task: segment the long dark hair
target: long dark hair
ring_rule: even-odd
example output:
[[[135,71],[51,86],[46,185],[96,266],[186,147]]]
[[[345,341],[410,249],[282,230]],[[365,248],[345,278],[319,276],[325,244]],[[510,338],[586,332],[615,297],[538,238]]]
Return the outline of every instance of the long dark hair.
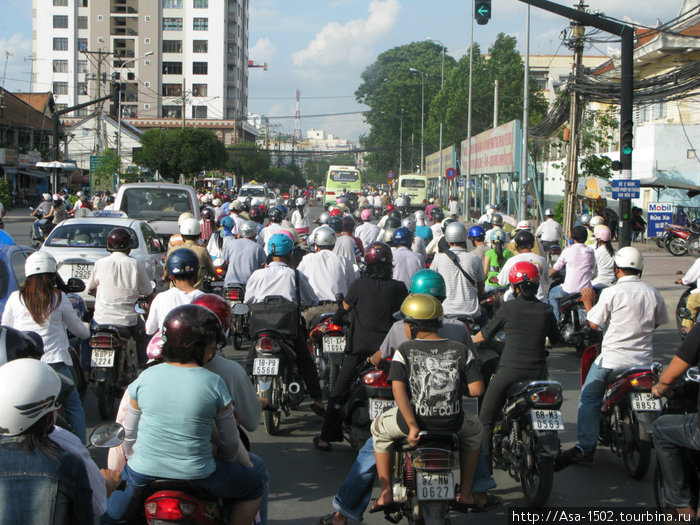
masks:
[[[30,453],[41,452],[54,459],[58,458],[58,453],[61,449],[48,438],[48,434],[52,431],[54,425],[53,412],[44,415],[45,416],[33,424],[21,434],[22,439],[21,443],[24,449]]]
[[[371,279],[384,280],[388,280],[392,278],[393,272],[393,267],[391,262],[381,262],[366,266],[364,271],[362,275]]]
[[[499,242],[494,242],[492,241],[494,245],[493,249],[497,256],[497,259],[499,267],[503,266],[505,262],[504,249],[503,243]]]
[[[61,302],[61,294],[55,287],[56,277],[56,273],[41,273],[28,276],[20,291],[20,297],[35,322],[39,325],[44,325],[52,312],[58,308]]]
[[[615,253],[613,246],[611,241],[604,241],[598,240],[598,242],[605,246],[606,249],[610,257],[614,257]]]
[[[539,287],[539,283],[528,282],[524,282],[515,286],[515,297],[522,297],[526,300],[535,300]]]

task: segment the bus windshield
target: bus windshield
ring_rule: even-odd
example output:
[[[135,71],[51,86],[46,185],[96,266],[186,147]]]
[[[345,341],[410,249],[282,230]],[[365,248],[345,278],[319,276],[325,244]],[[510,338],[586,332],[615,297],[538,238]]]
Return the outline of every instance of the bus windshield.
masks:
[[[412,188],[425,188],[426,183],[424,179],[415,179],[401,178],[401,187]]]
[[[359,174],[357,171],[343,170],[331,170],[329,173],[329,178],[334,182],[355,182],[359,179]]]

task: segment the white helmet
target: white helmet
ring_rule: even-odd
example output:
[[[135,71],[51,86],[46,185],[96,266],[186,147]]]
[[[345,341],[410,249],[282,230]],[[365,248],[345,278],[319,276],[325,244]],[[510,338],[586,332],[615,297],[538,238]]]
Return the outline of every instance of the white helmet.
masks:
[[[243,238],[253,239],[257,236],[258,232],[257,225],[252,221],[244,221],[239,228],[239,232]]]
[[[398,197],[395,201],[395,206],[398,207],[404,207],[406,206],[406,202],[404,198],[402,197]]]
[[[526,220],[522,220],[517,223],[516,230],[529,230],[532,228],[531,227],[530,223]]]
[[[46,252],[42,251],[37,251],[28,256],[25,262],[25,276],[28,277],[32,275],[47,273],[55,273],[57,270],[57,263],[53,256]]]
[[[212,202],[213,206],[218,207],[222,205],[222,203],[221,199],[215,198]]]
[[[466,242],[467,236],[467,230],[465,226],[461,223],[457,221],[449,223],[445,229],[444,235],[446,240],[450,243],[459,243]]]
[[[331,227],[327,226],[321,226],[314,231],[313,238],[313,244],[323,248],[331,248],[335,245],[336,239],[335,231]]]
[[[251,206],[260,206],[264,204],[264,199],[260,197],[253,197],[251,200]]]
[[[51,201],[52,199],[52,195],[47,193],[44,193],[42,196],[45,201]]]
[[[51,200],[58,201],[62,200],[62,198],[58,193],[54,193]]]
[[[300,197],[296,199],[296,206],[299,207],[305,206],[305,199],[302,197]]]
[[[408,228],[411,233],[415,233],[416,226],[416,222],[413,218],[409,217],[407,217],[402,220],[401,225],[404,227]]]
[[[547,217],[553,217],[554,215],[554,210],[550,208],[549,208],[545,210],[544,215]]]
[[[185,236],[196,236],[200,235],[201,231],[201,226],[199,222],[194,218],[189,218],[182,221],[180,225],[180,233]]]
[[[29,358],[14,360],[0,367],[0,436],[18,436],[27,430],[44,416],[60,408],[63,399],[73,386],[72,381],[56,372],[48,365],[38,360]]]
[[[414,217],[416,221],[423,220],[425,220],[425,212],[422,210],[418,210],[414,212]]]
[[[623,247],[614,255],[614,262],[617,267],[623,269],[633,269],[641,271],[643,270],[643,257],[641,253],[637,248],[631,247]]]
[[[591,216],[589,214],[585,213],[581,215],[580,218],[581,225],[587,226],[589,225],[591,220]]]
[[[213,195],[209,194],[206,194],[203,199],[204,202],[207,203],[211,203],[213,199]]]
[[[596,215],[597,216],[593,216],[590,220],[590,227],[593,227],[604,224],[604,218],[600,216]]]
[[[77,191],[75,195],[79,198],[84,196],[84,193],[81,191]]]
[[[183,212],[178,218],[178,226],[181,226],[184,220],[194,218],[193,214],[189,212]]]

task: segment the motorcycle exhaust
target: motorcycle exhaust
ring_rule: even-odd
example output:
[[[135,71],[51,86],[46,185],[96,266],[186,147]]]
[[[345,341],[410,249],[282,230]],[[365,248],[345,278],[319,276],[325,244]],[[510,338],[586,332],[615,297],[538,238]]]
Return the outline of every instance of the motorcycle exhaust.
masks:
[[[297,394],[301,391],[301,387],[298,382],[293,382],[288,385],[288,389],[291,394]]]

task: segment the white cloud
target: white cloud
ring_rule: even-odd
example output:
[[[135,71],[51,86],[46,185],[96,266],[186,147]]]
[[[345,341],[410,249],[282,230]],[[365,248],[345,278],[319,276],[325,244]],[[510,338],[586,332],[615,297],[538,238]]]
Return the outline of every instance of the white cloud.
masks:
[[[373,0],[368,8],[369,14],[368,18],[351,20],[343,25],[337,22],[327,23],[309,44],[306,49],[293,53],[292,57],[295,66],[300,67],[307,65],[314,67],[345,63],[356,64],[365,64],[374,57],[373,45],[391,30],[397,21],[401,6],[398,0]]]
[[[268,62],[277,56],[278,50],[277,46],[275,46],[269,38],[260,38],[249,50],[249,57],[253,60],[259,63],[262,62]]]

